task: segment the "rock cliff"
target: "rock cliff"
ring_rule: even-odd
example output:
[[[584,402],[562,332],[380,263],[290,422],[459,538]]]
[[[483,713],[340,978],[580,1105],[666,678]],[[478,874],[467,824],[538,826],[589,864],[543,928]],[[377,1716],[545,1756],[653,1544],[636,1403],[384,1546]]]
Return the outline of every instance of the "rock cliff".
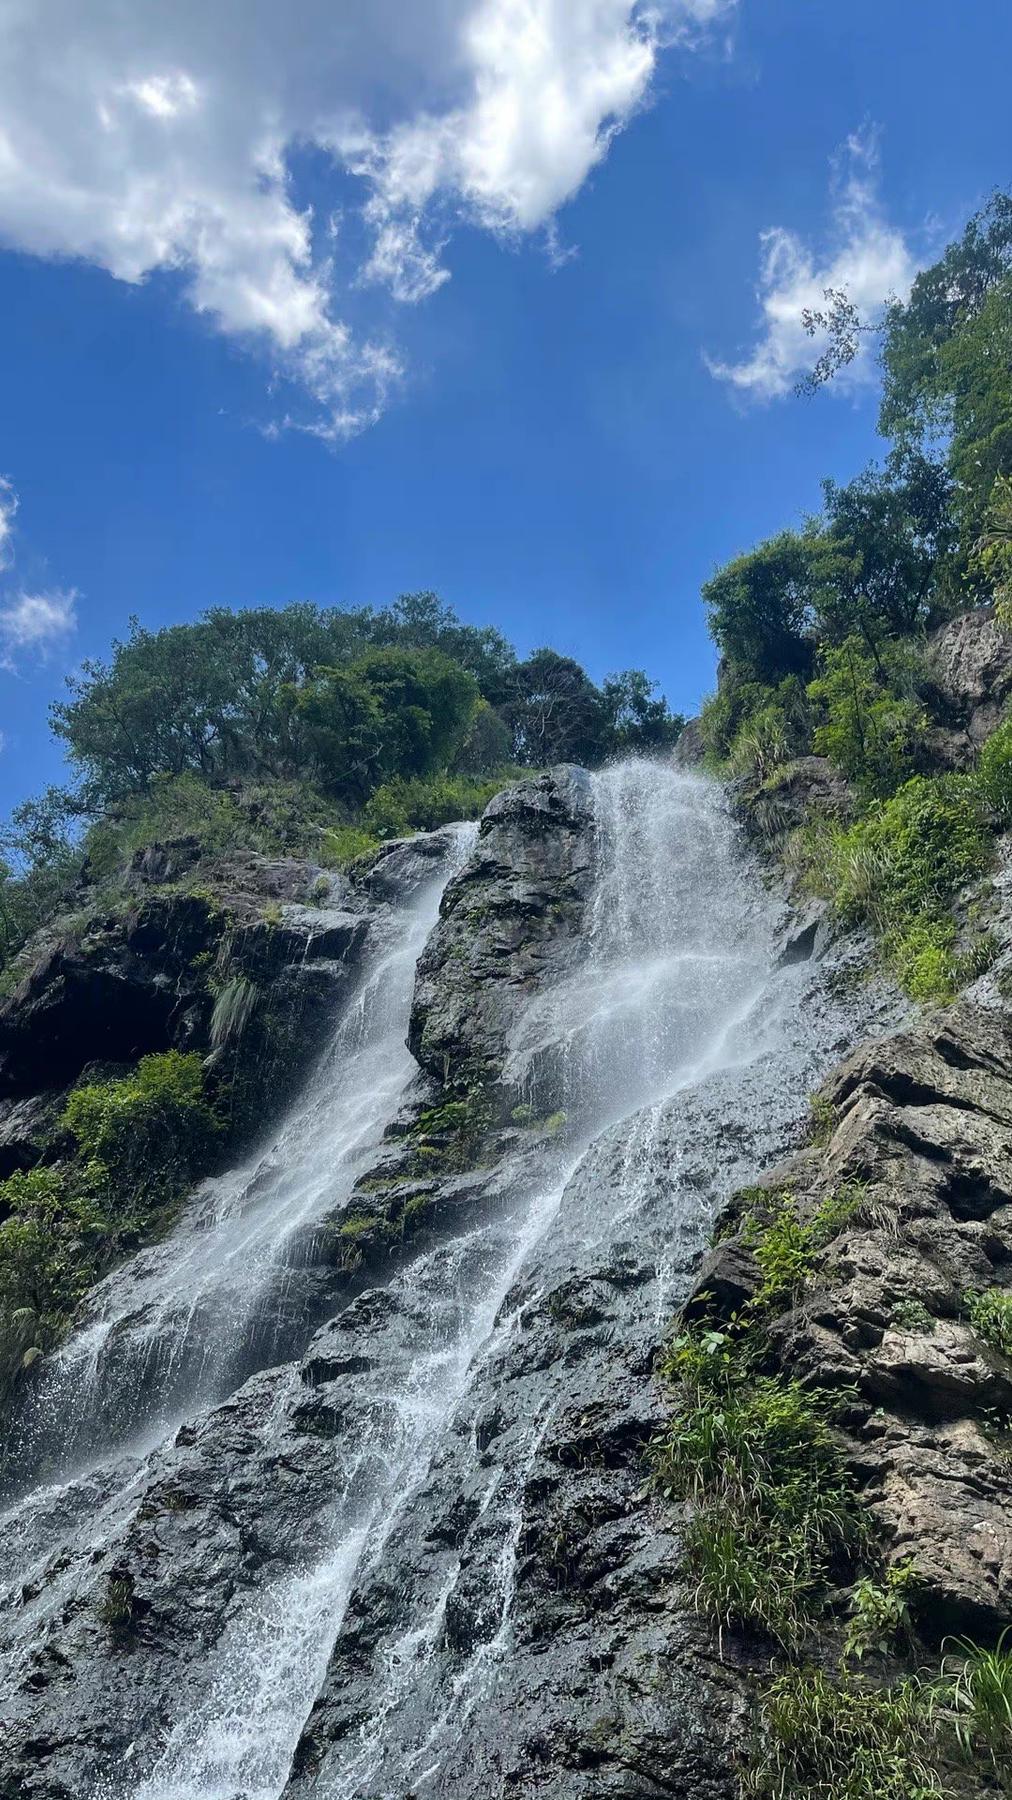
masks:
[[[171,855],[136,870],[137,896],[121,918],[89,921],[72,940],[43,945],[0,1015],[3,1152],[11,1169],[61,1154],[50,1123],[82,1069],[170,1046],[197,1047],[250,1096],[231,1154],[249,1142],[251,1112],[279,1115],[317,1063],[298,1131],[317,1131],[354,1066],[318,1060],[337,1023],[373,1004],[404,900],[450,871],[402,1019],[414,1058],[377,1137],[361,1136],[347,1174],[293,1233],[229,1377],[171,1416],[150,1293],[208,1225],[199,1195],[166,1238],[116,1268],[84,1303],[76,1339],[29,1371],[26,1409],[43,1407],[75,1343],[120,1341],[146,1438],[108,1432],[99,1454],[25,1482],[5,1514],[3,1646],[10,1670],[0,1755],[0,1795],[21,1800],[188,1800],[199,1793],[379,1800],[536,1795],[553,1800],[733,1800],[751,1708],[771,1658],[762,1638],[717,1634],[697,1609],[682,1542],[691,1507],[672,1506],[651,1484],[649,1450],[671,1407],[656,1359],[676,1314],[725,1322],[753,1299],[761,1278],[739,1191],[790,1196],[802,1220],[844,1187],[861,1200],[768,1331],[768,1365],[845,1397],[840,1439],[891,1561],[915,1560],[924,1641],[954,1630],[993,1635],[1008,1615],[1012,1574],[1004,1421],[1012,1396],[1012,1364],[967,1320],[966,1293],[1006,1287],[1012,1262],[1012,1036],[1002,1011],[971,1003],[922,1019],[864,972],[864,948],[766,890],[713,786],[642,764],[634,779],[559,769],[497,797],[470,850],[444,831],[390,849],[342,883],[300,864],[233,861],[205,897],[171,887]],[[207,970],[218,964],[262,988],[261,1038],[214,1051]],[[269,1132],[237,1207],[251,1218],[293,1143]],[[664,1055],[643,1057],[636,1030],[645,1018]]]

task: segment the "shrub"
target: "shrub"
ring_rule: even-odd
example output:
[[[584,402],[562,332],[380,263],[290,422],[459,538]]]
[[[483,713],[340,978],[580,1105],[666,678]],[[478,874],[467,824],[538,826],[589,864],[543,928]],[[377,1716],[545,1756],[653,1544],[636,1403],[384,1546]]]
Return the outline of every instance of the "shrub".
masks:
[[[955,927],[947,909],[958,892],[987,869],[992,853],[983,802],[973,777],[948,775],[935,778],[916,777],[848,828],[831,830],[812,851],[824,851],[823,869],[814,869],[817,885],[820,873],[838,914],[849,922],[869,922],[882,939],[887,957],[902,985],[918,1000],[948,999],[954,990],[959,968],[954,952]]]
[[[837,908],[846,915],[869,918],[882,930],[904,930],[916,914],[933,914],[947,905],[960,889],[984,871],[990,859],[990,849],[978,794],[972,777],[947,775],[933,778],[915,777],[863,818],[836,836],[833,875]]]
[[[788,1189],[767,1197],[773,1211],[766,1216],[755,1210],[749,1212],[743,1222],[744,1239],[753,1249],[762,1280],[749,1307],[754,1312],[769,1311],[787,1303],[795,1297],[815,1267],[817,1256],[859,1210],[866,1199],[865,1190],[860,1184],[846,1183],[826,1197],[805,1221],[800,1218],[793,1194]]]
[[[0,1226],[0,1383],[9,1383],[28,1349],[49,1347],[94,1276],[104,1223],[93,1202],[70,1192],[61,1176],[49,1168],[15,1173],[0,1184],[0,1211],[5,1215]]]
[[[934,1331],[936,1322],[934,1317],[918,1299],[908,1299],[896,1302],[890,1313],[890,1323],[904,1332],[929,1333]]]
[[[995,1288],[967,1292],[965,1302],[971,1322],[982,1338],[994,1349],[1012,1359],[1012,1294]]]
[[[87,1163],[89,1180],[95,1188],[113,1197],[121,1211],[143,1200],[146,1208],[175,1199],[208,1165],[220,1127],[205,1098],[200,1056],[172,1051],[142,1058],[135,1071],[125,1078],[81,1086],[69,1098],[61,1123],[73,1134]]]
[[[885,1656],[905,1644],[911,1637],[909,1597],[917,1587],[917,1575],[912,1561],[906,1560],[889,1568],[880,1582],[867,1575],[856,1582],[852,1595],[852,1611],[844,1642],[844,1656],[860,1660],[869,1652]]]
[[[317,859],[324,868],[345,870],[360,857],[378,849],[380,840],[371,833],[356,826],[330,827],[323,831],[316,853]]]
[[[982,746],[975,775],[977,787],[986,805],[1002,828],[1007,828],[1012,822],[1012,719],[1006,719]]]
[[[762,1700],[751,1761],[741,1780],[742,1794],[752,1800],[912,1800],[943,1800],[934,1766],[930,1714],[923,1688],[913,1678],[888,1688],[873,1687],[854,1675],[835,1681],[820,1669],[789,1669],[776,1678]]]
[[[495,793],[511,780],[530,773],[507,769],[496,775],[477,779],[462,775],[444,775],[426,779],[395,779],[378,788],[364,809],[364,819],[370,830],[380,839],[405,835],[414,830],[433,830],[448,823],[480,816]]]
[[[89,872],[95,880],[107,880],[117,875],[134,853],[150,845],[185,838],[195,839],[203,855],[220,853],[250,841],[250,828],[230,793],[212,787],[195,773],[187,772],[174,776],[156,776],[145,794],[126,801],[112,815],[90,828],[85,841]]]

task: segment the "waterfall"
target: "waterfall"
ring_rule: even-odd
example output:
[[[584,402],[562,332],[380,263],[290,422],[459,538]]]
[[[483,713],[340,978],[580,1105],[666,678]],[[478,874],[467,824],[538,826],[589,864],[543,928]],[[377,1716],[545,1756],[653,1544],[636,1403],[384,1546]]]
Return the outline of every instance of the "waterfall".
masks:
[[[518,1009],[510,1039],[507,1076],[558,1120],[536,1155],[489,1173],[493,1203],[392,1274],[378,1310],[365,1295],[342,1316],[344,1338],[361,1318],[364,1347],[342,1413],[337,1453],[293,1513],[284,1572],[236,1593],[223,1634],[192,1649],[157,1747],[138,1745],[136,1763],[106,1776],[106,1800],[271,1800],[310,1793],[318,1800],[424,1800],[499,1792],[491,1705],[511,1709],[513,1608],[526,1486],[569,1394],[561,1361],[527,1367],[524,1335],[572,1281],[630,1289],[628,1330],[647,1362],[705,1232],[714,1197],[747,1175],[753,1139],[734,1157],[735,1134],[765,1118],[773,1148],[804,1114],[807,1093],[846,1039],[848,1024],[801,967],[776,964],[777,907],[741,847],[717,785],[653,762],[629,761],[592,777],[595,851],[593,887],[579,962]],[[299,1234],[351,1192],[413,1075],[403,1044],[415,962],[435,918],[444,875],[420,892],[369,967],[332,1048],[274,1145],[235,1174],[209,1185],[170,1240],[115,1285],[58,1362],[47,1403],[83,1394],[96,1448],[126,1447],[116,1505],[144,1456],[180,1422],[267,1366],[247,1460],[271,1481],[301,1392],[297,1362],[312,1323],[284,1296]],[[314,1700],[355,1680],[358,1700],[309,1773],[292,1764]],[[60,1486],[20,1504],[23,1519],[36,1507],[66,1535],[68,1478],[97,1453],[76,1434]],[[346,1660],[344,1649],[381,1591],[374,1645]],[[467,1552],[437,1524],[467,1493]],[[485,1421],[498,1407],[510,1455],[489,1459]],[[74,1521],[94,1530],[95,1490],[82,1480]],[[480,1576],[464,1630],[457,1621],[476,1558]],[[699,1160],[718,1173],[702,1192]]]
[[[168,1436],[188,1413],[232,1390],[251,1370],[290,1355],[312,1316],[313,1285],[303,1256],[317,1221],[341,1207],[373,1155],[416,1070],[405,1044],[415,963],[437,916],[443,889],[474,843],[475,826],[458,826],[450,834],[449,857],[375,923],[369,954],[327,1050],[277,1135],[235,1170],[205,1183],[168,1238],[101,1283],[90,1301],[87,1320],[55,1357],[22,1425],[21,1466],[41,1463],[50,1477],[82,1473],[110,1449],[145,1454]]]

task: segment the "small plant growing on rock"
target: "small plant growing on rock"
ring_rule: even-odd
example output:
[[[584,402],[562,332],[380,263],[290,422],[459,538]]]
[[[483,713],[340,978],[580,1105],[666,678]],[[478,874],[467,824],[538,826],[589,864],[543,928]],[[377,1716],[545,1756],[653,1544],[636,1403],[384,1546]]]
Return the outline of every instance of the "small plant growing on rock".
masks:
[[[936,1700],[952,1717],[957,1738],[963,1753],[971,1758],[983,1751],[988,1754],[996,1770],[1007,1770],[1012,1759],[1012,1647],[1012,1630],[1011,1626],[1003,1632],[994,1648],[986,1648],[967,1640],[956,1640],[951,1651],[943,1660]]]
[[[831,1565],[860,1544],[865,1530],[830,1418],[836,1399],[780,1377],[757,1374],[754,1344],[748,1330],[738,1335],[703,1326],[684,1332],[672,1342],[663,1371],[679,1384],[671,1423],[652,1450],[656,1483],[674,1499],[692,1499],[698,1508],[686,1529],[685,1546],[690,1573],[697,1579],[696,1604],[724,1626],[753,1623],[785,1647],[797,1647],[818,1614]]]
[[[996,1287],[985,1290],[970,1291],[963,1297],[971,1323],[988,1345],[1007,1357],[1012,1357],[1012,1293],[1006,1293]]]
[[[844,1642],[844,1657],[859,1660],[869,1653],[885,1656],[906,1644],[911,1636],[910,1598],[917,1586],[917,1574],[912,1560],[908,1559],[889,1568],[880,1582],[867,1575],[856,1582],[852,1592],[852,1610]]]
[[[112,1637],[122,1639],[129,1633],[134,1622],[134,1581],[128,1574],[120,1575],[112,1572],[108,1578],[104,1594],[98,1606],[98,1616]]]
[[[906,1299],[896,1303],[891,1310],[889,1317],[891,1324],[901,1331],[912,1333],[929,1333],[935,1331],[936,1319],[918,1299]]]
[[[825,1095],[816,1094],[810,1097],[810,1139],[813,1144],[821,1148],[828,1146],[834,1130],[836,1121],[835,1109]]]

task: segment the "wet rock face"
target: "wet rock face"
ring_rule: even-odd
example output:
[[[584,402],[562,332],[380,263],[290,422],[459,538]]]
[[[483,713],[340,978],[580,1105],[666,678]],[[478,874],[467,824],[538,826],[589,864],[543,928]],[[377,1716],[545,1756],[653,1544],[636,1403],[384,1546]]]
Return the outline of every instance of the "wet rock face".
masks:
[[[362,901],[352,896],[353,910],[330,899],[330,890],[340,882],[307,864],[248,855],[208,864],[202,872],[210,885],[190,893],[160,886],[178,874],[179,849],[154,846],[137,858],[126,887],[136,896],[115,912],[92,914],[78,930],[41,944],[13,995],[0,1003],[0,1101],[63,1090],[94,1060],[130,1063],[145,1054],[172,1048],[207,1050],[213,994],[207,977],[219,970],[223,979],[234,961],[247,977],[270,989],[278,1017],[287,1008],[325,1014],[327,997],[337,996],[343,970],[357,958],[368,928]],[[299,1035],[309,1056],[316,1042],[311,1017],[303,1017]]]
[[[850,1189],[856,1210],[832,1244],[802,1303],[775,1323],[772,1342],[785,1369],[821,1386],[855,1388],[861,1400],[849,1436],[850,1454],[893,1560],[913,1559],[921,1585],[919,1611],[926,1636],[956,1631],[984,1637],[1001,1629],[1012,1612],[1012,1473],[998,1426],[1012,1408],[1012,1363],[982,1337],[967,1315],[966,1293],[994,1288],[1007,1292],[1012,1281],[1012,1032],[1005,1017],[965,1003],[896,1036],[864,1045],[840,1066],[821,1091],[835,1121],[827,1147],[808,1150],[764,1178],[769,1187],[792,1189],[803,1217],[829,1195]],[[728,1314],[754,1291],[755,1273],[738,1237],[730,1236],[704,1262],[697,1283]]]
[[[408,1043],[422,1067],[440,1081],[453,1085],[496,1081],[501,1074],[509,1035],[523,997],[531,995],[546,978],[557,979],[579,951],[581,926],[593,868],[593,815],[589,779],[581,769],[563,767],[497,795],[483,817],[476,854],[445,893],[439,922],[419,963]]]

